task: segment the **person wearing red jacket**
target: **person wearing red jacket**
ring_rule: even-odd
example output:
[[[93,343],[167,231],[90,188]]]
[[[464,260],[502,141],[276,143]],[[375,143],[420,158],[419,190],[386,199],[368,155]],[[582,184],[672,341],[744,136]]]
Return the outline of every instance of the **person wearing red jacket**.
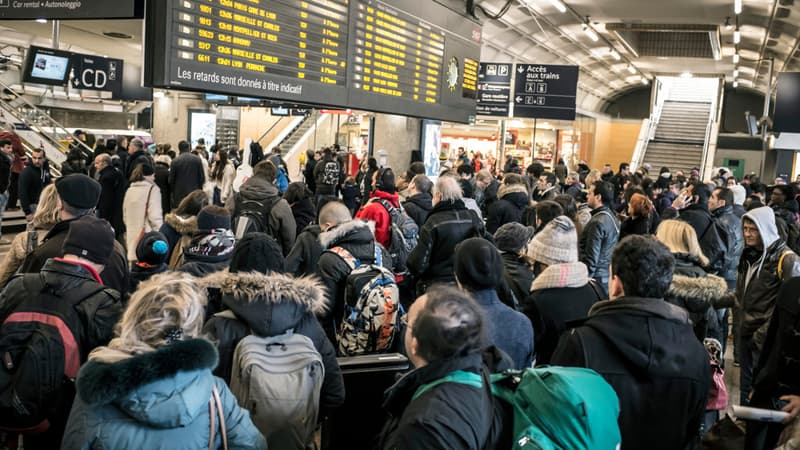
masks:
[[[391,217],[387,206],[394,208],[400,208],[399,197],[396,191],[396,178],[391,168],[385,167],[377,171],[374,176],[372,184],[372,191],[370,195],[370,201],[357,212],[355,218],[375,223],[375,235],[376,241],[388,249],[391,243]]]

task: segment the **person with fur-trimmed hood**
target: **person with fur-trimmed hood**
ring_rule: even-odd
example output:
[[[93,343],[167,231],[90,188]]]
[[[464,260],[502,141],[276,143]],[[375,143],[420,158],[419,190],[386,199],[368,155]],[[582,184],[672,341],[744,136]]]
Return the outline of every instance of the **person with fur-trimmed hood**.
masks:
[[[124,314],[116,328],[116,337],[105,347],[99,347],[90,353],[88,362],[82,366],[76,381],[77,395],[69,419],[61,448],[65,450],[99,448],[123,450],[165,448],[176,449],[222,448],[224,440],[228,449],[244,449],[267,450],[267,442],[254,425],[247,410],[241,407],[223,380],[213,376],[212,370],[218,363],[218,353],[211,343],[199,337],[203,324],[206,295],[193,278],[185,274],[170,273],[158,275],[143,283],[132,297]]]
[[[345,291],[346,280],[351,271],[350,267],[341,256],[329,250],[338,247],[348,252],[356,259],[365,264],[375,263],[376,254],[380,252],[382,265],[391,271],[392,265],[391,256],[387,250],[377,243],[371,223],[352,219],[348,208],[342,202],[334,201],[325,205],[319,213],[319,223],[321,231],[319,239],[323,251],[319,259],[317,272],[325,284],[328,300],[326,311],[317,315],[327,334],[334,342],[335,336],[333,325],[333,320],[340,320],[344,313]]]
[[[168,246],[168,259],[171,269],[175,269],[180,259],[183,247],[189,243],[192,235],[198,231],[197,222],[197,215],[201,209],[209,204],[208,196],[201,190],[195,190],[185,197],[174,211],[165,215],[164,222],[158,231],[166,237]]]
[[[529,198],[527,189],[523,181],[521,176],[514,174],[505,175],[503,182],[498,191],[498,197],[496,201],[492,203],[488,210],[486,228],[489,233],[494,234],[500,226],[512,222],[516,222],[521,223],[524,210],[529,204]]]
[[[219,272],[201,279],[200,285],[219,290],[222,304],[226,310],[213,316],[205,324],[204,333],[217,343],[221,361],[213,373],[230,383],[234,351],[240,340],[252,333],[261,337],[271,337],[283,334],[290,330],[311,339],[322,358],[325,376],[320,397],[320,405],[322,412],[343,405],[345,396],[343,379],[337,362],[335,349],[326,336],[315,316],[324,314],[328,308],[323,285],[317,277],[307,277],[295,278],[285,273],[285,263],[280,245],[265,233],[249,233],[237,244],[231,261],[229,272]]]

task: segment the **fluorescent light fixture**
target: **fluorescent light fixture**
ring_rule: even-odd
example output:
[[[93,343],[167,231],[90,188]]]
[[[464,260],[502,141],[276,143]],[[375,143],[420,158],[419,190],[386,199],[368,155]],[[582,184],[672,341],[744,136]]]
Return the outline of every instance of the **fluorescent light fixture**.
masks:
[[[630,65],[628,65],[627,69],[629,73],[634,74],[636,73],[636,68],[634,66]]]
[[[589,26],[585,23],[583,26],[583,31],[591,40],[595,42],[599,41],[599,37],[595,31]]]
[[[565,13],[567,9],[565,4],[562,1],[558,0],[549,0],[552,5],[561,13]]]
[[[735,88],[738,88],[739,83],[738,80],[734,80],[732,85],[734,89]]]
[[[620,61],[621,59],[621,55],[616,50],[612,49],[610,49],[610,53],[611,57],[617,61]]]
[[[693,74],[690,72],[687,71],[680,74],[681,79],[682,78],[688,79],[693,77]]]
[[[649,79],[645,77],[642,77],[641,81],[642,85],[649,85]]]
[[[162,91],[154,91],[153,94],[153,98],[158,99],[163,98],[165,97],[165,93]]]
[[[742,0],[735,0],[734,5],[734,13],[737,15],[741,14],[743,9]]]
[[[739,44],[741,41],[741,32],[737,29],[733,34],[733,43],[735,44]]]
[[[41,19],[36,19],[36,22],[39,23],[45,24],[47,23],[47,19],[39,18]]]
[[[733,62],[734,64],[738,64],[740,60],[740,55],[737,53],[736,52],[733,56]]]
[[[733,77],[735,78],[739,76],[739,72],[738,68],[736,69],[734,69],[733,73]]]

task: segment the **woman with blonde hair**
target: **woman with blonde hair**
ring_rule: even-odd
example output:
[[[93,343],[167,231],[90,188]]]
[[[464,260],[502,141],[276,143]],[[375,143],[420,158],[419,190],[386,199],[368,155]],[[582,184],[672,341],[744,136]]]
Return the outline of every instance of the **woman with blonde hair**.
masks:
[[[58,195],[54,183],[45,187],[40,196],[39,203],[32,220],[28,227],[28,231],[16,235],[0,266],[0,287],[4,286],[22,265],[26,255],[32,252],[39,244],[43,242],[48,233],[60,220],[60,212],[57,205]]]
[[[91,352],[76,381],[77,394],[64,437],[63,449],[99,448],[130,449],[197,449],[201,448],[250,449],[267,449],[266,441],[253,424],[247,411],[241,408],[223,380],[212,375],[212,369],[217,365],[218,355],[214,345],[200,337],[205,314],[206,295],[191,276],[179,273],[160,274],[143,283],[131,298],[124,314],[116,328],[116,336],[107,347],[100,347]]]
[[[708,273],[704,270],[709,261],[702,251],[694,228],[686,222],[678,220],[666,220],[661,223],[656,234],[657,239],[669,248],[675,260],[675,268],[673,274],[673,280],[665,300],[687,310],[694,325],[695,334],[702,343],[707,336],[722,341],[722,328],[714,309],[727,307],[726,304],[732,303],[732,297],[728,294],[727,283],[720,277]]]

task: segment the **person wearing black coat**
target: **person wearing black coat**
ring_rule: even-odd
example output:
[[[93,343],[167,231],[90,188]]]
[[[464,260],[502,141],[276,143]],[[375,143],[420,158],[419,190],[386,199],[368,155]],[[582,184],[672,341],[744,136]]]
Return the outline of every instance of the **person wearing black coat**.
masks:
[[[306,153],[306,162],[303,171],[304,180],[309,190],[313,193],[316,189],[316,181],[314,177],[314,171],[317,161],[315,158],[315,152],[309,148]]]
[[[115,231],[117,238],[120,242],[124,242],[123,238],[125,231],[125,225],[123,219],[122,208],[126,185],[126,181],[118,169],[113,166],[110,155],[106,154],[102,154],[95,158],[94,166],[96,170],[96,178],[101,186],[101,191],[96,210],[98,217],[105,219],[111,224]]]
[[[130,180],[132,174],[136,167],[146,164],[152,167],[154,164],[153,159],[144,147],[144,143],[140,139],[136,138],[131,140],[129,147],[129,156],[125,168],[126,180]],[[130,153],[132,149],[133,153]]]
[[[298,235],[310,224],[316,220],[317,216],[317,211],[313,203],[313,192],[308,189],[304,183],[300,182],[294,182],[289,184],[287,191],[282,195],[289,205],[296,224],[296,235]]]
[[[319,242],[319,237],[321,230],[319,224],[310,224],[298,235],[294,245],[286,259],[286,272],[298,277],[303,276],[312,275],[316,273],[319,259],[322,253],[322,248]]]
[[[199,157],[191,153],[189,143],[183,140],[179,144],[179,156],[173,160],[170,167],[169,184],[171,196],[171,206],[170,210],[178,207],[182,199],[195,190],[202,189],[206,180],[206,176],[203,164]]]
[[[623,239],[629,235],[645,235],[654,234],[658,227],[660,220],[658,215],[651,200],[641,193],[634,193],[628,202],[628,217],[624,220],[620,226],[619,240]]]
[[[170,161],[168,156],[164,155],[159,155],[156,159],[154,168],[155,174],[155,184],[159,187],[161,194],[161,200],[162,212],[166,214],[171,211],[171,200],[169,180],[170,166]]]
[[[579,243],[580,261],[587,265],[589,277],[597,281],[604,291],[607,291],[610,277],[609,272],[609,266],[612,252],[619,239],[619,226],[614,213],[610,208],[613,197],[613,189],[608,182],[598,181],[588,187],[587,203],[592,209],[592,217],[583,229]]]
[[[501,226],[494,235],[495,245],[500,252],[503,260],[505,284],[498,293],[502,301],[508,305],[515,305],[520,303],[528,297],[534,280],[534,275],[531,269],[530,261],[525,254],[527,246],[534,234],[534,229],[514,222]]]
[[[498,180],[494,178],[488,170],[482,170],[475,175],[475,183],[476,187],[475,192],[475,199],[479,206],[483,217],[487,217],[488,215],[489,208],[498,198],[498,193],[500,186],[500,184]]]
[[[45,186],[49,184],[52,180],[44,150],[38,149],[32,151],[32,158],[21,173],[19,179],[19,200],[26,217],[32,215],[35,207],[38,203],[41,192]]]
[[[489,233],[494,233],[501,226],[507,223],[514,222],[521,223],[523,213],[530,203],[527,189],[522,182],[521,177],[515,174],[506,175],[506,179],[500,187],[498,191],[498,198],[488,209],[486,228]]]
[[[417,175],[410,181],[408,189],[409,195],[406,201],[402,203],[403,208],[419,227],[423,226],[429,214],[433,208],[431,191],[433,184],[427,176],[423,175]]]

